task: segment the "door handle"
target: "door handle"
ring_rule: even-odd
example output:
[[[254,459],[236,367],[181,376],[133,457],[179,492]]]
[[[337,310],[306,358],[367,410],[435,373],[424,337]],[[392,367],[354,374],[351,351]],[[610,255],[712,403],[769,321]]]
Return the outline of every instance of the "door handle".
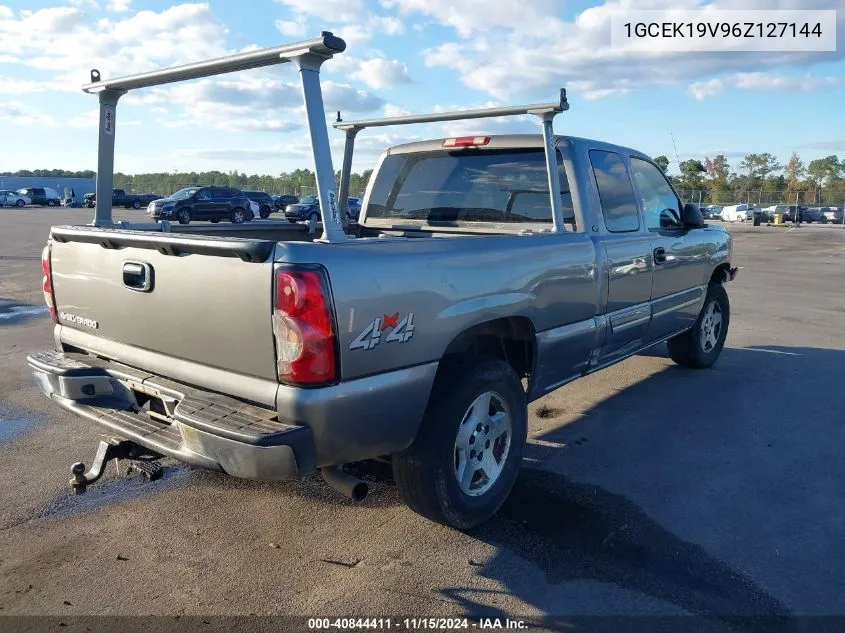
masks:
[[[124,261],[122,271],[123,285],[129,289],[141,292],[149,292],[152,288],[153,275],[152,267],[148,264],[143,262],[129,261]]]
[[[664,263],[667,259],[665,249],[661,247],[657,247],[659,248],[654,249],[653,254],[655,264],[660,264]]]

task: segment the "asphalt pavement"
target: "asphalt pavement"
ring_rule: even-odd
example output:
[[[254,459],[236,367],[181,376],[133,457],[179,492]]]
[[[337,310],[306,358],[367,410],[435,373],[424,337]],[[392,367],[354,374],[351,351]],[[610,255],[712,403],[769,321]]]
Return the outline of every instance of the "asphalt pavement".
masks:
[[[84,496],[72,496],[67,486],[71,462],[90,460],[103,430],[52,405],[36,391],[25,363],[27,353],[52,346],[52,327],[42,305],[39,255],[51,224],[89,221],[90,209],[0,209],[0,615],[304,615],[309,616],[392,615],[555,617],[558,624],[590,622],[577,616],[698,616],[707,630],[811,630],[818,622],[800,616],[845,615],[845,459],[841,458],[845,437],[845,231],[829,227],[799,228],[732,226],[739,277],[727,287],[732,305],[730,333],[722,357],[711,370],[693,371],[675,367],[662,346],[569,385],[532,405],[527,456],[514,492],[498,518],[467,535],[430,522],[400,505],[388,468],[375,463],[355,466],[372,484],[370,497],[358,504],[344,499],[315,476],[300,482],[266,483],[243,481],[169,462],[163,480],[151,483],[110,472]],[[129,210],[115,215],[138,220],[143,213]]]

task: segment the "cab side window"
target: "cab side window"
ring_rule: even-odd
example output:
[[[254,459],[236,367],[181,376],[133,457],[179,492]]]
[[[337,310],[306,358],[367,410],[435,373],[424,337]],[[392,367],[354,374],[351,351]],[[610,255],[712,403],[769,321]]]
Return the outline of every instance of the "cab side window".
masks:
[[[684,228],[681,221],[680,201],[663,174],[659,168],[647,161],[635,157],[631,157],[632,172],[644,211],[646,220],[646,225],[649,230],[672,229]]]
[[[591,150],[589,154],[598,190],[605,225],[610,232],[634,232],[639,230],[640,224],[633,188],[622,158],[617,153],[601,150]]]

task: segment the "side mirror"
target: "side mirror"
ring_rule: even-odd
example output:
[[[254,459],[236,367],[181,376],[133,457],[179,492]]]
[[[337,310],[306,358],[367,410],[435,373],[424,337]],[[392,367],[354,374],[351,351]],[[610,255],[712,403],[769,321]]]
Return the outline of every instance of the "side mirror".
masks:
[[[704,219],[698,205],[691,203],[685,203],[681,211],[681,221],[685,228],[700,228],[705,226]]]

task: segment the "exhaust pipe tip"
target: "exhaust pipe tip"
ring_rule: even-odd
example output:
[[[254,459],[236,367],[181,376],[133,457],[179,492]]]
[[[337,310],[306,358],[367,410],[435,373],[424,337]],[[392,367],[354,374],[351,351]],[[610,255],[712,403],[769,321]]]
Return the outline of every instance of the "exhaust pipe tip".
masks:
[[[321,469],[321,474],[326,483],[345,496],[355,501],[363,501],[367,496],[369,491],[369,487],[367,483],[343,471],[338,467],[325,467]]]

